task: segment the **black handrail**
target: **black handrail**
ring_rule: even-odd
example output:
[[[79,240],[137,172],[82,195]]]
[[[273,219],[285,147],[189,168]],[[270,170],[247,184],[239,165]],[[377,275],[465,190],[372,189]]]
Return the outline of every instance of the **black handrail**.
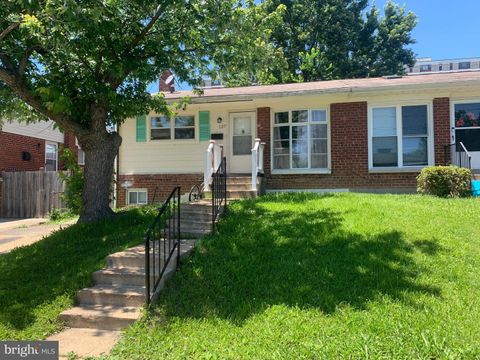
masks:
[[[222,205],[226,210],[227,202],[227,182],[226,157],[223,157],[222,161],[218,168],[212,177],[212,233],[215,229],[215,226],[217,219],[220,214],[222,210]]]
[[[145,272],[146,302],[148,306],[156,293],[159,285],[170,261],[177,250],[177,266],[179,265],[180,255],[180,187],[175,187],[167,199],[159,209],[156,218],[149,227],[144,238],[145,242]]]
[[[457,143],[451,144],[445,146],[445,159],[448,159],[450,156],[450,164],[460,167],[469,168],[467,169],[472,169],[471,162],[471,156],[465,146],[461,141]]]

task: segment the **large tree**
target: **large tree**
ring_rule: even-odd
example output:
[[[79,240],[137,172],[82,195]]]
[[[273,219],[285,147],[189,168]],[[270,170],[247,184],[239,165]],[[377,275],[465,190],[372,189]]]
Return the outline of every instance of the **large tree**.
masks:
[[[257,49],[249,52],[252,65],[249,72],[231,72],[228,66],[222,75],[228,83],[236,85],[252,82],[267,83],[284,83],[298,81],[308,81],[368,77],[398,74],[402,74],[405,65],[412,65],[414,61],[414,53],[408,46],[414,43],[411,33],[416,24],[416,16],[392,2],[387,2],[382,16],[376,6],[369,7],[369,0],[264,0],[258,7],[267,14],[279,9],[280,18],[265,25],[264,40],[256,44]]]
[[[169,111],[162,95],[152,96],[146,91],[148,86],[164,69],[170,69],[182,80],[196,83],[202,74],[212,69],[212,63],[222,63],[228,58],[234,63],[235,52],[251,38],[247,36],[254,27],[249,13],[254,2],[230,0],[10,0],[2,2],[0,9],[0,118],[13,118],[30,120],[51,119],[63,130],[74,133],[85,153],[83,204],[80,221],[91,221],[113,214],[108,204],[114,159],[121,143],[119,133],[107,131],[107,125],[120,124],[127,118],[146,113],[152,109],[159,112]]]

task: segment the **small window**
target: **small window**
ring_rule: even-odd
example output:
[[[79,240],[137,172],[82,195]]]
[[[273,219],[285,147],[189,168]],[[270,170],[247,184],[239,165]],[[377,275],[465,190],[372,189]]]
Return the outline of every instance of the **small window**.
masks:
[[[147,195],[147,190],[139,190],[133,189],[135,190],[128,190],[127,193],[128,205],[146,205],[147,203],[148,196]]]
[[[174,139],[178,140],[187,139],[195,139],[195,120],[194,116],[177,116],[173,118],[170,118],[166,116],[156,116],[151,118],[151,130],[151,140],[170,140]]]
[[[432,65],[421,65],[420,68],[420,72],[431,72],[432,70]]]
[[[461,70],[470,69],[471,67],[471,63],[469,62],[460,62],[459,65],[459,69]]]
[[[450,63],[449,66],[449,70],[452,71],[453,69],[453,63]]]
[[[80,147],[78,150],[78,164],[81,165],[85,165],[85,153]]]
[[[439,71],[443,71],[443,65],[439,65]]]
[[[45,146],[45,170],[48,171],[57,171],[58,167],[58,145],[54,143],[46,143]]]

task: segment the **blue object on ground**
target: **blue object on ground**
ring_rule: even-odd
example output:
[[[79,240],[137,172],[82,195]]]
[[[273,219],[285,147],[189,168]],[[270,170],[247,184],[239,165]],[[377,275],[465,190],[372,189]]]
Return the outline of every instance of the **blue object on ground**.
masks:
[[[480,197],[480,180],[473,180],[472,183],[472,195]]]

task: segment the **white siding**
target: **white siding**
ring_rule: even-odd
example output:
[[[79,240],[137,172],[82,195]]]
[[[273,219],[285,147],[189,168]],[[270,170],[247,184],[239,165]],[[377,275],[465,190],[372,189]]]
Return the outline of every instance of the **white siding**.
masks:
[[[20,123],[15,121],[9,122],[8,121],[3,124],[2,131],[9,133],[42,139],[49,141],[60,143],[64,143],[64,134],[58,129],[54,129],[54,123],[53,121],[30,123]]]

